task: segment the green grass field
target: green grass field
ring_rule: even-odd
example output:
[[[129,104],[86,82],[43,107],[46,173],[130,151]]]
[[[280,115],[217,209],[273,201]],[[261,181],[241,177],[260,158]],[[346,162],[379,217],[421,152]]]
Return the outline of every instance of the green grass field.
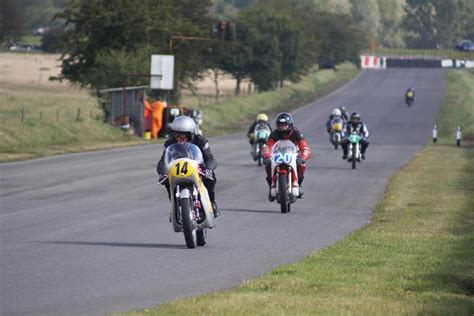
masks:
[[[12,84],[7,82],[2,82],[0,86],[0,162],[33,158],[55,154],[115,147],[144,142],[134,137],[126,134],[118,129],[103,123],[103,117],[95,99],[89,96],[85,91],[62,87],[49,87]],[[78,111],[80,111],[79,120]]]
[[[377,49],[375,50],[371,50],[366,52],[366,54],[370,54],[378,56],[393,57],[400,56],[425,59],[432,58],[439,59],[443,58],[460,59],[467,59],[474,60],[474,52],[462,52],[457,50],[451,49]]]
[[[42,38],[42,36],[38,35],[28,35],[20,38],[18,42],[19,45],[30,46],[41,46]]]
[[[257,279],[245,281],[235,289],[216,292],[194,298],[166,303],[155,309],[127,313],[123,315],[303,315],[474,315],[474,193],[474,143],[470,141],[463,142],[463,147],[456,147],[449,133],[441,132],[439,143],[429,145],[415,156],[390,182],[382,200],[376,208],[372,222],[329,248],[314,253],[298,263],[282,266]],[[448,87],[439,116],[440,131],[450,130],[448,126],[454,124],[456,117],[466,117],[465,125],[472,126],[472,112],[474,104],[471,89],[474,85],[474,75],[466,71],[451,71],[448,78]]]

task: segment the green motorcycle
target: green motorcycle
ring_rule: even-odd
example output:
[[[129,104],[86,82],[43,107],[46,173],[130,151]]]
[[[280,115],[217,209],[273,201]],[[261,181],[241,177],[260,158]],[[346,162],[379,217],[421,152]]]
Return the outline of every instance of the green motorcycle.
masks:
[[[356,169],[356,166],[357,162],[361,163],[361,159],[360,144],[361,137],[360,135],[356,133],[352,133],[352,134],[348,136],[349,146],[349,153],[348,162],[352,162],[352,169]]]

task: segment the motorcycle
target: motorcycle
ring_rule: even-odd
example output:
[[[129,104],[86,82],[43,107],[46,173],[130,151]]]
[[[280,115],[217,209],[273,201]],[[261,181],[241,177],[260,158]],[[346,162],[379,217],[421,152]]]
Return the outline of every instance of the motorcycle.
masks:
[[[356,169],[356,166],[357,162],[361,163],[361,159],[360,144],[361,137],[360,135],[356,133],[352,133],[352,134],[348,136],[349,146],[349,153],[348,162],[352,162],[352,169]]]
[[[271,133],[270,129],[267,125],[263,125],[257,124],[254,130],[254,139],[252,151],[253,160],[258,162],[258,166],[261,166],[263,158],[262,157],[262,152],[263,148],[266,144],[267,140]]]
[[[274,144],[272,149],[271,160],[272,179],[271,196],[275,198],[280,205],[282,213],[290,212],[291,208],[291,204],[295,202],[297,198],[300,194],[298,182],[298,177],[296,160],[298,155],[298,149],[294,143],[289,140],[280,140]]]
[[[411,106],[414,102],[414,93],[411,91],[410,91],[406,93],[406,100],[405,100],[407,105],[410,107],[411,107]]]
[[[342,132],[344,123],[343,119],[339,117],[336,117],[332,119],[330,124],[331,128],[330,136],[330,140],[336,150],[337,150],[342,138]]]
[[[170,220],[173,226],[175,232],[184,232],[186,246],[189,248],[196,248],[196,246],[204,246],[207,241],[207,228],[211,228],[216,225],[213,210],[207,189],[204,185],[201,177],[205,175],[203,171],[203,157],[199,147],[191,143],[176,143],[167,147],[165,154],[165,165],[167,172],[167,177],[161,181],[169,181],[171,196],[171,209]]]

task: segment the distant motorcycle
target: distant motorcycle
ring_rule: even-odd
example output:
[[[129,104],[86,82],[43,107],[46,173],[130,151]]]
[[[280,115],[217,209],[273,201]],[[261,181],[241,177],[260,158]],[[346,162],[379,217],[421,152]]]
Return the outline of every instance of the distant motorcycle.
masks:
[[[411,107],[411,106],[414,102],[414,93],[413,91],[409,91],[406,94],[406,99],[405,97],[406,104],[409,106],[407,107]]]
[[[186,247],[191,248],[205,245],[207,241],[207,228],[211,228],[215,226],[215,220],[212,205],[206,188],[203,183],[201,177],[205,175],[202,170],[203,162],[203,157],[199,147],[191,143],[180,144],[176,143],[167,147],[165,154],[165,164],[167,172],[167,177],[161,181],[169,181],[171,196],[171,212],[170,219],[175,232],[184,232]]]
[[[271,196],[275,198],[280,205],[282,213],[290,212],[291,208],[291,204],[295,202],[300,193],[298,183],[297,165],[296,161],[298,154],[298,149],[294,143],[289,140],[280,140],[273,145],[271,159],[272,183]]]
[[[330,127],[330,140],[336,150],[337,150],[340,143],[341,143],[342,137],[342,132],[344,123],[343,119],[339,117],[336,117],[331,120]]]
[[[348,138],[349,144],[349,153],[348,162],[351,162],[352,166],[352,169],[356,169],[356,166],[357,162],[361,163],[361,159],[360,144],[361,137],[360,135],[356,133],[352,133]]]
[[[261,166],[263,161],[262,154],[263,147],[265,146],[268,139],[271,133],[270,129],[266,124],[262,125],[261,124],[257,124],[254,130],[254,139],[252,151],[253,160],[258,162],[258,166]]]

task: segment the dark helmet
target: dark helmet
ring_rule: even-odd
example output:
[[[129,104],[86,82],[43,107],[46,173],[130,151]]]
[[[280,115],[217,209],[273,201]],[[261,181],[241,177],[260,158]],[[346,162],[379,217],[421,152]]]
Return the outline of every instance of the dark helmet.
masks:
[[[276,124],[277,130],[279,130],[281,132],[289,132],[293,127],[293,120],[292,115],[286,112],[279,113],[276,119]],[[283,129],[282,130],[283,126],[288,126]]]
[[[351,113],[350,117],[350,121],[353,122],[355,120],[357,120],[357,122],[360,122],[361,118],[361,116],[359,112],[355,112]]]

